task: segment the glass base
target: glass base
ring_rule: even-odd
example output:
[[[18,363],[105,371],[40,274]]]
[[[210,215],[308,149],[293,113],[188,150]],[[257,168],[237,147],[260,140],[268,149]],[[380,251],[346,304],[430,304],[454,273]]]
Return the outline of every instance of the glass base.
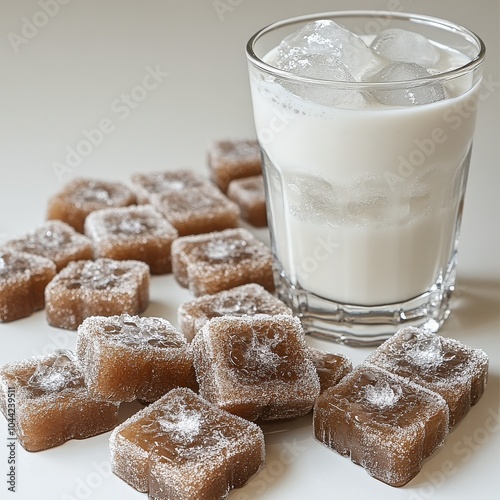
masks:
[[[287,304],[300,319],[306,333],[315,336],[340,343],[355,346],[377,346],[405,326],[411,326],[423,328],[436,333],[450,314],[449,301],[455,285],[455,275],[456,259],[453,258],[446,274],[428,291],[408,301],[380,306],[363,306],[343,304],[320,297],[290,282],[283,271],[275,265],[274,276],[278,297]]]

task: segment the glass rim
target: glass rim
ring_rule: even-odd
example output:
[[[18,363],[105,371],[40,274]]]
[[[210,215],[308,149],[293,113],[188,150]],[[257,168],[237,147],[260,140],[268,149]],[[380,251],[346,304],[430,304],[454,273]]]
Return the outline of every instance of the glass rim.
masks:
[[[472,31],[462,25],[441,18],[413,13],[378,10],[343,10],[309,14],[297,16],[274,22],[257,31],[249,40],[246,45],[246,53],[248,61],[260,70],[272,75],[288,80],[301,83],[327,86],[332,84],[340,88],[367,88],[386,89],[398,87],[402,85],[414,87],[431,83],[448,81],[472,72],[482,64],[485,56],[486,48],[481,38]],[[254,49],[256,42],[265,35],[277,29],[295,24],[309,22],[322,19],[340,19],[349,17],[381,18],[411,21],[422,24],[430,25],[451,32],[462,34],[465,39],[476,44],[478,48],[478,54],[468,62],[460,67],[418,79],[389,82],[365,82],[359,81],[351,82],[309,77],[300,75],[277,68],[263,61],[256,53]]]

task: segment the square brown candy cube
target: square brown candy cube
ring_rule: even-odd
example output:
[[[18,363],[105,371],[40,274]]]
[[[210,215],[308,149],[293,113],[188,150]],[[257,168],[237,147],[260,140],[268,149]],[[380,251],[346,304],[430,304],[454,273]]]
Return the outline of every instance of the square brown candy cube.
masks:
[[[367,358],[366,362],[383,368],[390,372],[409,379],[441,395],[446,401],[449,407],[450,415],[450,426],[454,425],[463,418],[471,406],[476,404],[483,393],[486,384],[488,373],[488,357],[482,350],[469,348],[455,339],[446,338],[424,330],[411,327],[405,327],[379,347]]]
[[[273,315],[280,314],[292,314],[291,309],[267,291],[260,285],[251,283],[209,295],[205,295],[194,300],[181,304],[178,309],[178,322],[181,330],[187,339],[191,341],[204,324],[214,317],[265,314]]]
[[[95,400],[90,397],[74,355],[69,351],[57,351],[52,354],[22,361],[9,363],[0,368],[0,408],[7,419],[13,418],[15,423],[15,433],[21,445],[28,451],[38,451],[57,446],[71,439],[84,439],[113,429],[118,423],[118,404]]]
[[[153,172],[142,174],[137,174],[132,176],[132,180],[133,188],[136,194],[138,203],[143,204],[147,204],[151,203],[152,195],[173,192],[181,192],[187,189],[202,187],[208,184],[208,181],[201,176],[187,170],[174,170],[176,171]]]
[[[124,314],[135,315],[145,310],[149,301],[149,285],[150,279],[149,268],[145,263],[133,260],[127,261],[118,261],[110,259],[98,259],[94,261],[80,261],[72,262],[59,273],[55,277],[47,287],[45,291],[47,321],[52,326],[74,330],[89,316],[110,316]]]
[[[181,236],[193,234],[197,234],[237,227],[239,223],[240,210],[236,204],[230,200],[212,185],[208,184],[201,187],[187,189],[180,191],[172,191],[152,196],[152,203],[177,230]]]
[[[412,479],[421,469],[423,459],[431,455],[436,448],[444,442],[448,432],[448,409],[445,401],[441,396],[407,380],[379,368],[361,365],[348,375],[337,385],[326,390],[316,401],[313,418],[314,435],[318,441],[365,468],[370,475],[392,486],[402,486]]]
[[[246,229],[238,228],[201,235],[181,237],[174,241],[172,245],[172,264],[174,275],[181,286],[188,287],[194,295],[212,294],[248,283],[257,283],[270,291],[274,290],[272,267],[272,255],[270,249],[256,238]]]
[[[58,219],[63,221],[74,227],[80,233],[84,233],[84,221],[87,215],[95,210],[106,208],[128,206],[133,204],[137,201],[132,191],[123,184],[116,182],[107,182],[96,180],[79,178],[71,181],[58,193],[51,198],[48,204],[47,219]]]
[[[56,266],[52,260],[31,254],[10,251],[0,249],[0,322],[8,322],[29,316],[35,311],[43,309],[45,304],[44,289],[56,274]]]
[[[142,317],[126,315],[108,317],[96,316],[88,318],[78,327],[77,354],[90,395],[98,399],[120,402],[138,399],[147,402],[155,401],[172,389],[179,387],[189,387],[197,391],[198,386],[194,370],[192,353],[184,336],[179,332],[164,318]]]
[[[228,198],[237,203],[240,208],[242,218],[255,227],[263,227],[267,225],[266,201],[265,196],[264,180],[262,175],[240,179],[236,179],[230,182],[227,193]]]
[[[222,192],[226,192],[230,182],[235,179],[243,178],[258,175],[262,173],[260,149],[258,142],[254,140],[224,140],[215,142],[208,150],[208,165],[211,173],[211,177]]]
[[[309,356],[315,367],[320,380],[321,389],[321,393],[340,382],[346,375],[352,371],[352,363],[350,359],[344,355],[325,352],[315,348],[309,347],[308,352]]]
[[[140,492],[149,492],[149,497],[158,500],[225,500],[231,489],[241,487],[263,466],[265,457],[263,432],[257,425],[223,411],[199,397],[188,389],[174,389],[162,398],[136,414],[114,430],[110,439],[110,444],[113,472]]]
[[[171,245],[174,239],[178,237],[178,233],[166,219],[150,205],[145,205],[97,210],[88,215],[85,222],[85,233],[92,239],[96,257],[109,258],[119,260],[137,260],[145,262],[150,268],[151,274],[163,274],[171,272]]]
[[[76,260],[93,259],[93,250],[92,243],[90,239],[75,231],[70,225],[58,220],[53,220],[45,223],[33,231],[21,237],[10,240],[6,242],[3,248],[16,252],[23,252],[37,255],[51,259],[56,265],[57,271],[59,271],[71,261]]]
[[[288,315],[278,315],[274,316],[257,314],[253,316],[213,318],[198,332],[193,341],[194,363],[200,389],[200,395],[225,410],[249,420],[275,420],[296,417],[308,413],[312,408],[320,392],[320,382],[314,366],[309,358],[303,330],[298,318]]]

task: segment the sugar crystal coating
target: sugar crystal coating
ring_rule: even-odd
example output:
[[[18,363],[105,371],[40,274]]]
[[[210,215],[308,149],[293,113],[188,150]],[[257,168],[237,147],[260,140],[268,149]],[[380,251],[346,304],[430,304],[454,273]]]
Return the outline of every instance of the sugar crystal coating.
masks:
[[[308,352],[309,356],[315,367],[320,380],[321,390],[322,394],[326,389],[339,383],[342,378],[352,371],[352,363],[350,359],[344,355],[325,352],[315,348],[309,347]]]
[[[225,140],[214,142],[208,150],[208,163],[212,179],[222,192],[226,192],[230,182],[235,179],[243,178],[258,175],[262,173],[260,150],[258,142],[254,140]]]
[[[224,500],[231,489],[243,486],[263,465],[265,456],[263,433],[259,426],[223,411],[197,396],[188,389],[175,389],[132,417],[115,429],[110,438],[112,471],[140,492],[149,492],[149,497],[159,500],[167,499],[186,500]]]
[[[48,221],[39,227],[25,235],[8,241],[3,245],[3,249],[7,249],[16,252],[23,252],[37,255],[53,260],[56,266],[58,272],[72,260],[93,259],[93,254],[92,243],[88,238],[77,232],[69,225],[61,221],[54,220]]]
[[[248,283],[257,283],[270,291],[274,291],[274,285],[272,271],[272,255],[270,249],[256,238],[247,230],[240,228],[200,235],[181,237],[174,241],[172,245],[172,264],[174,275],[181,286],[188,287],[193,294],[197,296],[214,293]]]
[[[50,198],[48,205],[47,219],[58,219],[63,221],[74,227],[80,233],[84,233],[84,222],[87,215],[95,210],[106,208],[128,206],[134,204],[136,200],[135,196],[130,189],[121,183],[115,182],[107,182],[96,180],[79,178],[71,181],[61,191]]]
[[[56,274],[56,266],[52,260],[37,255],[0,249],[0,322],[12,321],[26,317],[36,311],[44,308],[45,304],[44,289]]]
[[[9,363],[0,368],[0,410],[9,419],[9,407],[8,402],[9,395],[15,399],[15,428],[17,439],[27,451],[37,451],[57,446],[70,439],[84,439],[112,429],[118,424],[118,404],[95,400],[91,398],[85,385],[83,377],[74,355],[71,351],[60,350],[50,355]]]
[[[155,401],[172,389],[178,387],[188,387],[194,390],[198,388],[194,371],[192,353],[183,335],[179,332],[166,320],[162,318],[132,316],[126,314],[119,316],[106,317],[96,316],[88,318],[78,327],[77,354],[90,394],[97,399],[120,402],[138,399],[147,402]]]
[[[228,197],[239,205],[242,218],[255,227],[262,227],[267,225],[266,201],[265,196],[264,180],[262,175],[259,175],[240,179],[236,179],[230,182],[227,192]]]
[[[110,316],[128,313],[134,315],[146,310],[149,300],[149,283],[150,279],[149,268],[145,263],[133,260],[123,261],[108,259],[98,259],[94,261],[87,260],[72,262],[59,273],[55,277],[46,288],[45,293],[47,319],[50,325],[62,328],[75,330],[88,316]]]
[[[482,350],[469,348],[455,339],[446,338],[430,332],[412,327],[405,327],[379,347],[367,358],[366,363],[382,367],[390,372],[409,379],[441,395],[446,401],[449,407],[450,415],[450,426],[454,425],[463,418],[471,406],[475,404],[483,393],[486,384],[488,372],[488,358]]]
[[[152,274],[162,274],[171,272],[171,244],[178,235],[177,230],[167,221],[150,205],[143,205],[99,210],[92,212],[85,220],[85,233],[93,240],[95,251],[95,256],[120,260],[139,260],[147,263]]]
[[[268,315],[258,314],[253,316],[213,318],[197,333],[192,343],[195,369],[200,387],[200,395],[227,411],[250,420],[274,420],[294,417],[306,414],[310,411],[320,391],[319,379],[313,364],[309,358],[303,330],[298,318],[288,315]]]
[[[348,375],[338,384],[326,390],[316,401],[313,418],[314,435],[318,441],[365,468],[371,476],[392,486],[402,486],[414,477],[422,468],[422,460],[432,454],[435,449],[444,442],[448,432],[448,409],[446,403],[442,397],[410,381],[392,374],[380,368],[361,365]]]
[[[203,186],[177,191],[166,192],[151,196],[151,202],[177,230],[181,236],[193,234],[197,234],[237,227],[239,223],[240,211],[237,204],[231,201],[216,188],[212,185],[208,184]]]
[[[279,314],[292,314],[291,310],[281,301],[268,292],[260,285],[252,283],[216,293],[212,295],[205,295],[194,300],[181,304],[178,309],[178,322],[182,332],[189,341],[193,339],[197,331],[201,329],[207,321],[215,317],[266,314],[272,315]]]

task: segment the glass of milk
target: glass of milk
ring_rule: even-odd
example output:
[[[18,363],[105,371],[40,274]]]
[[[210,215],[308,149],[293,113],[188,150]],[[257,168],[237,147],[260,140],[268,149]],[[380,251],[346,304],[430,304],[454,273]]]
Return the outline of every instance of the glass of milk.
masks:
[[[404,325],[414,325],[436,332],[450,314],[449,301],[455,282],[458,237],[471,151],[485,48],[480,38],[466,28],[441,19],[395,12],[350,11],[316,14],[277,22],[259,31],[248,41],[247,50],[256,131],[262,152],[271,240],[275,261],[275,278],[278,295],[300,316],[307,332],[354,345],[378,344]]]

